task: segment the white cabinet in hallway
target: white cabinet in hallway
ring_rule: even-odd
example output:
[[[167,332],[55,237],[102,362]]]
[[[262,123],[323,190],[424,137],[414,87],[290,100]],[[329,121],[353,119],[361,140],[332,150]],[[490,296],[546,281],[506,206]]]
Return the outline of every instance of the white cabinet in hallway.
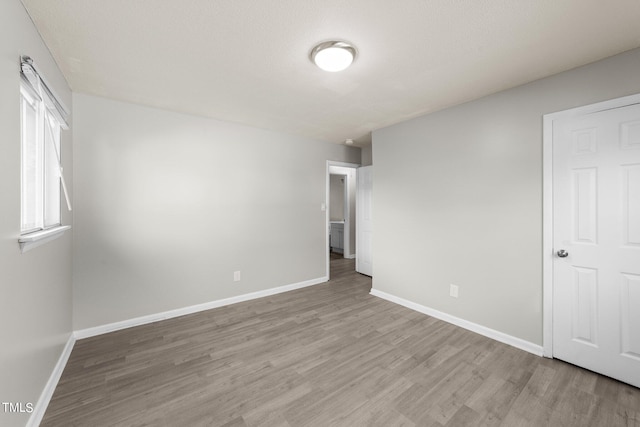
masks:
[[[330,221],[330,245],[331,251],[340,253],[344,252],[344,221]]]

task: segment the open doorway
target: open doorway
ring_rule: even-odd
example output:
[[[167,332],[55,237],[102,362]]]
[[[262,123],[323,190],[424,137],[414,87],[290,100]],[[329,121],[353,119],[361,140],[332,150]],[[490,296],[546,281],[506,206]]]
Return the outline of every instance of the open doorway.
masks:
[[[326,266],[327,278],[330,278],[330,263],[332,259],[336,260],[341,259],[354,260],[356,256],[356,211],[357,177],[356,172],[359,165],[347,163],[327,161],[326,198],[327,203],[326,210]],[[351,262],[354,266],[355,271],[355,263]]]
[[[351,235],[352,227],[351,215],[353,211],[353,206],[350,206],[354,191],[349,191],[349,187],[353,185],[353,180],[349,178],[349,174],[344,174],[330,173],[329,226],[329,249],[331,254],[339,254],[346,258],[355,258],[354,244],[355,242]]]

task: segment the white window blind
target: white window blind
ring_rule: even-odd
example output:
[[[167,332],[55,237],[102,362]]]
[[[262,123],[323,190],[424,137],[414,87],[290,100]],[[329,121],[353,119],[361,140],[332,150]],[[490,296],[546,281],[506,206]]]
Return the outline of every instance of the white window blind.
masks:
[[[64,178],[60,155],[60,129],[68,129],[67,119],[68,113],[49,88],[29,57],[21,57],[21,113],[22,177],[21,200],[22,204],[21,223],[21,234],[25,234],[53,228],[61,225],[60,206],[61,186],[65,198],[67,209],[72,210]]]

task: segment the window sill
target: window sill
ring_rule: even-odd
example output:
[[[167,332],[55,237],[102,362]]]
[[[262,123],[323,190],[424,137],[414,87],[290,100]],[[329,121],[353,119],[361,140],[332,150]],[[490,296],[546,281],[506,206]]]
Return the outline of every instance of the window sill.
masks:
[[[22,253],[24,253],[43,244],[62,236],[65,231],[71,229],[71,226],[67,225],[61,226],[63,225],[24,235],[18,239]]]

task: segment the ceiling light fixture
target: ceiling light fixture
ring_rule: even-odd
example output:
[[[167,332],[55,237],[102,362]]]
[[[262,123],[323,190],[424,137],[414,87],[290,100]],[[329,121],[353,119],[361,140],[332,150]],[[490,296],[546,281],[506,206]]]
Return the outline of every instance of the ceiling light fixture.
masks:
[[[354,142],[353,139],[346,139],[345,142],[346,145],[353,145]]]
[[[343,41],[328,41],[319,44],[312,49],[310,53],[310,60],[323,70],[331,72],[341,71],[349,67],[355,59],[356,53],[356,49],[351,45]]]

